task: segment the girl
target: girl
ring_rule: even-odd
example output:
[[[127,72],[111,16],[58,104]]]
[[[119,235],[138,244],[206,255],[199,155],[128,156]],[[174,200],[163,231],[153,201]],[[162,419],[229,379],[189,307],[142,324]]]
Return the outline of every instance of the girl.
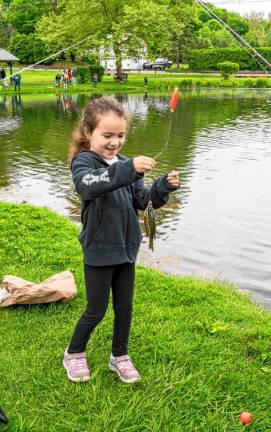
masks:
[[[76,382],[89,380],[90,374],[86,359],[86,347],[92,331],[103,318],[107,309],[111,286],[114,312],[114,329],[109,368],[117,373],[120,379],[126,383],[133,383],[139,380],[140,376],[128,355],[128,343],[131,320],[135,270],[135,263],[142,237],[137,212],[146,208],[150,199],[154,208],[162,207],[168,201],[168,194],[179,187],[179,174],[173,171],[156,180],[150,189],[145,188],[143,179],[144,173],[152,171],[156,161],[149,157],[141,156],[129,159],[118,154],[124,145],[126,130],[129,118],[122,104],[113,98],[103,97],[92,101],[85,108],[78,130],[74,133],[71,150],[71,169],[76,190],[81,198],[81,213],[82,229],[79,238],[82,246],[84,258],[84,269],[87,297],[87,307],[76,325],[72,338],[64,354],[63,364],[70,380]]]

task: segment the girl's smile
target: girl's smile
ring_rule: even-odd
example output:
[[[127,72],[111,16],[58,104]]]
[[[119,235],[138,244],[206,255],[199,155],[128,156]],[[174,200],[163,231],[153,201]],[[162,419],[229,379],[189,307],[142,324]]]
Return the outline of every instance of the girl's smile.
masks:
[[[124,145],[127,122],[125,118],[119,116],[113,112],[109,111],[101,115],[100,119],[98,124],[91,134],[87,135],[90,141],[90,149],[96,153],[104,159],[113,159]]]

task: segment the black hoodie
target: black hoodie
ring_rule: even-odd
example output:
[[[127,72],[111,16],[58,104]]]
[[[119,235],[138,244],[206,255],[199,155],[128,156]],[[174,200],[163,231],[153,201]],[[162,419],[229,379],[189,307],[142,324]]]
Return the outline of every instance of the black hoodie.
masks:
[[[109,166],[99,155],[92,151],[83,151],[73,159],[71,165],[73,181],[76,189],[81,198],[81,214],[82,228],[79,238],[83,251],[85,264],[95,266],[104,266],[120,264],[127,262],[135,263],[142,237],[137,210],[145,210],[150,199],[154,208],[159,208],[168,202],[168,193],[177,189],[167,182],[166,175],[157,179],[149,189],[144,186],[143,175],[136,172],[133,163],[133,159],[128,159],[118,154],[118,161]]]

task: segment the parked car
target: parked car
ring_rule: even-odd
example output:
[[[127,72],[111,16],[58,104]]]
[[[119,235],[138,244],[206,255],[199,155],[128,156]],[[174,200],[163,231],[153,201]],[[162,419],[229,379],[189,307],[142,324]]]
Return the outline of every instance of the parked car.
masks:
[[[143,70],[151,70],[152,68],[152,66],[153,62],[146,62],[144,63],[143,64]]]
[[[172,64],[172,62],[165,58],[158,58],[153,62],[152,67],[153,70],[165,70],[166,68],[170,68]]]
[[[147,62],[143,63],[143,70],[165,70],[166,68],[170,68],[172,64],[173,63],[166,58],[158,58],[153,62]]]

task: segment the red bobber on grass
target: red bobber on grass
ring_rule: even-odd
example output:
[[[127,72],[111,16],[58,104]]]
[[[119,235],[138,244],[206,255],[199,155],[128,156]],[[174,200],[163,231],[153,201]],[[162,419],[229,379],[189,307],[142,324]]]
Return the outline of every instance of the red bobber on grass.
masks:
[[[240,416],[240,420],[244,426],[248,425],[252,422],[253,418],[252,414],[248,412],[244,411],[242,412],[241,412]]]

